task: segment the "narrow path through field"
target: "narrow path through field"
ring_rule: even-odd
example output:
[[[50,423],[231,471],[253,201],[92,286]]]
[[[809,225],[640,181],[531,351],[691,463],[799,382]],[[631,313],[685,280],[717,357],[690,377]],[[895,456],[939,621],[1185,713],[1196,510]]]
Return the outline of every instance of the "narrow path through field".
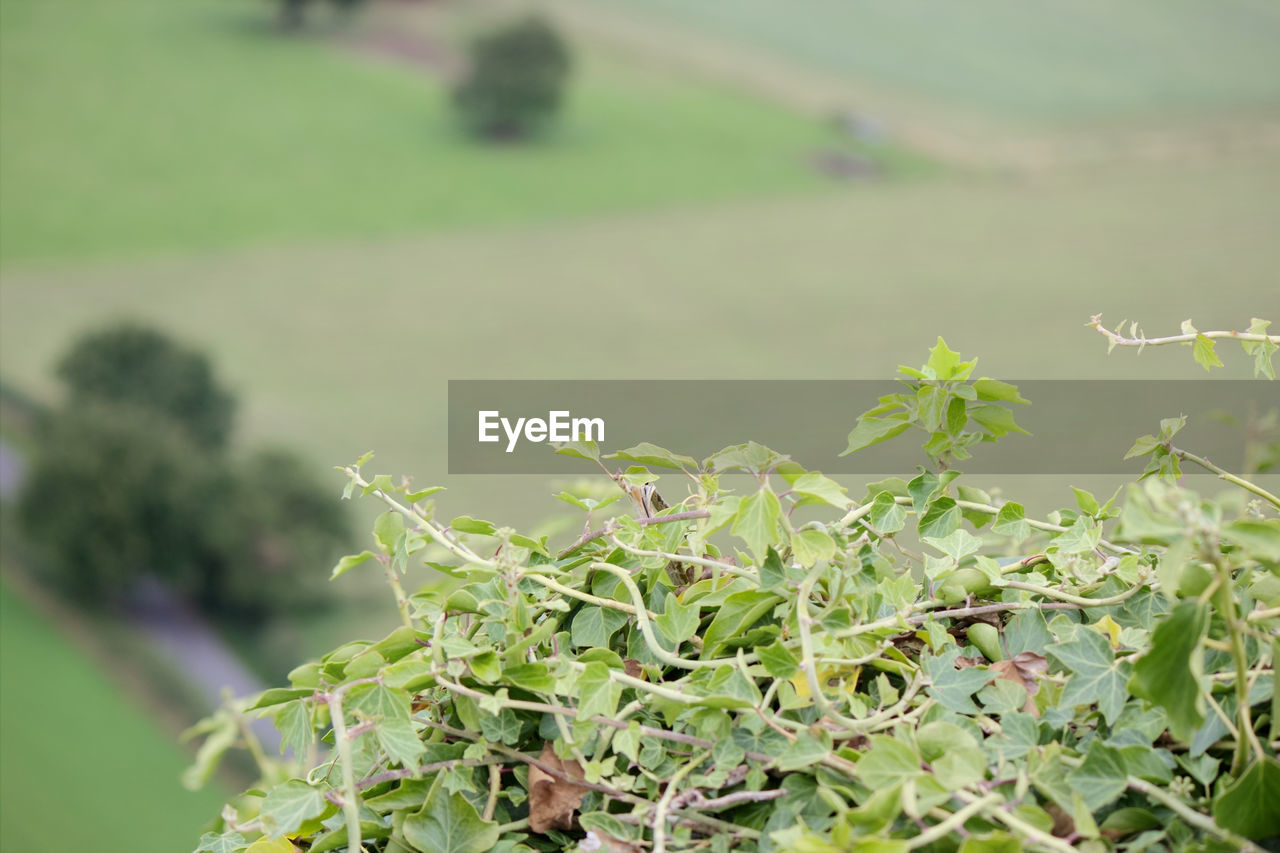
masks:
[[[224,691],[229,689],[234,696],[240,697],[260,692],[265,686],[230,649],[213,628],[192,608],[170,590],[153,579],[148,579],[138,586],[128,610],[131,621],[169,661],[175,669],[202,694],[211,712],[221,704]],[[254,719],[250,727],[269,754],[279,753],[280,734],[269,719]]]

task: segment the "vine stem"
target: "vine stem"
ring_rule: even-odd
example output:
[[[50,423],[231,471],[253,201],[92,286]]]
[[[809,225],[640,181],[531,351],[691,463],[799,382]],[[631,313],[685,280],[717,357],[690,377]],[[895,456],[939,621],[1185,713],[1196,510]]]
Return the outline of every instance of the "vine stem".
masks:
[[[908,849],[914,850],[937,841],[962,827],[969,819],[986,808],[1001,801],[1000,795],[990,794],[985,797],[974,800],[937,824],[930,827],[907,842]]]
[[[1158,786],[1150,784],[1130,775],[1127,779],[1127,787],[1152,799],[1171,809],[1187,823],[1213,835],[1231,844],[1241,850],[1251,853],[1262,853],[1262,849],[1248,840],[1240,837],[1221,827],[1209,817],[1195,810]]]
[[[1280,336],[1223,330],[1188,333],[1154,338],[1140,337],[1126,337],[1103,326],[1101,320],[1102,314],[1092,315],[1088,325],[1108,339],[1113,345],[1135,347],[1155,346],[1182,343],[1192,343],[1199,337],[1214,339],[1228,339],[1251,342],[1268,342],[1280,345]]]
[[[363,849],[359,816],[359,803],[354,770],[352,752],[345,721],[342,703],[342,695],[347,684],[326,695],[326,700],[330,713],[336,747],[342,767],[342,807],[347,829],[348,853],[363,853]]]
[[[1173,446],[1167,446],[1168,451],[1180,459],[1193,463],[1215,474],[1221,479],[1231,483],[1264,499],[1276,507],[1280,509],[1280,497],[1266,490],[1254,483],[1230,472],[1213,463],[1207,459]]]
[[[1244,640],[1245,623],[1239,617],[1230,568],[1222,559],[1220,553],[1214,553],[1213,558],[1220,581],[1218,610],[1227,628],[1231,655],[1236,673],[1235,685],[1239,734],[1232,762],[1232,775],[1239,773],[1246,763],[1250,748],[1260,760],[1266,756],[1254,730],[1249,699],[1248,656]]]
[[[675,771],[668,782],[666,789],[656,806],[653,819],[653,853],[665,853],[666,847],[666,826],[667,814],[681,781],[706,759],[708,753],[704,752],[691,759],[684,765]]]

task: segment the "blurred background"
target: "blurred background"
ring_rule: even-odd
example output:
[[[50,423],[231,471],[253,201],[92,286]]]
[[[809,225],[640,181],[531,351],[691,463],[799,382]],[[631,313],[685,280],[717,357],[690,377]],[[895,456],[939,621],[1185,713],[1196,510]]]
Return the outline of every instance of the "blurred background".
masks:
[[[1083,325],[1095,312],[1167,335],[1191,316],[1199,328],[1246,328],[1252,315],[1280,321],[1280,7],[1269,0],[978,0],[947,4],[908,0],[209,0],[5,0],[0,7],[0,678],[0,848],[17,851],[187,851],[244,773],[233,763],[194,794],[178,783],[190,757],[176,735],[219,703],[223,688],[248,694],[347,638],[380,638],[395,624],[394,607],[376,571],[326,578],[336,556],[363,548],[376,507],[341,503],[339,465],[376,450],[366,470],[450,488],[436,498],[444,518],[467,513],[563,538],[577,534],[546,479],[447,476],[444,397],[448,378],[886,378],[899,363],[920,364],[937,336],[1003,378],[1193,377],[1189,353],[1116,351]],[[1071,499],[1063,483],[1020,483],[1051,506]],[[1249,376],[1248,360],[1223,348],[1226,376]],[[851,424],[817,424],[839,449]],[[439,578],[423,567],[412,586]]]

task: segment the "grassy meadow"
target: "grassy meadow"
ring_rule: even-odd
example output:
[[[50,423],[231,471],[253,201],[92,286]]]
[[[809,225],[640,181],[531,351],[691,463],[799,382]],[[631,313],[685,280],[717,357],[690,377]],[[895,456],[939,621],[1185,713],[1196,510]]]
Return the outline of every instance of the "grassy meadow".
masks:
[[[214,787],[193,794],[178,787],[177,780],[188,759],[181,748],[147,716],[149,712],[67,642],[54,626],[26,605],[7,585],[0,585],[0,666],[6,682],[0,701],[0,754],[0,795],[4,803],[4,820],[0,822],[0,848],[27,853],[55,853],[72,850],[142,853],[169,853],[194,847],[192,831],[215,816],[223,793]],[[87,760],[103,774],[68,772]],[[118,780],[105,788],[103,778]]]
[[[1280,59],[1273,47],[1280,32],[1280,9],[1265,0],[1228,0],[1210,5],[1189,0],[1138,0],[1120,5],[1100,0],[1053,0],[1032,4],[1009,0],[982,0],[961,4],[940,4],[919,0],[797,0],[785,4],[762,0],[595,0],[780,54],[799,63],[838,74],[875,89],[951,111],[969,111],[1014,124],[1050,128],[1253,114],[1280,115]]]
[[[1115,352],[1083,325],[1092,313],[1139,320],[1153,334],[1193,317],[1200,328],[1239,328],[1256,314],[1280,321],[1274,273],[1280,263],[1280,146],[1250,145],[1247,153],[1203,149],[1190,157],[1120,158],[1043,170],[977,169],[913,151],[908,137],[868,152],[831,126],[828,109],[873,105],[888,120],[998,150],[1018,133],[1076,146],[1091,134],[1138,126],[1193,133],[1221,122],[1265,123],[1280,115],[1279,14],[1263,0],[1110,4],[984,0],[951,9],[917,2],[580,0],[551,6],[582,42],[565,120],[536,145],[475,146],[455,131],[444,74],[429,61],[368,50],[380,27],[416,35],[447,54],[473,25],[463,4],[375,2],[349,33],[325,28],[288,39],[270,31],[270,5],[258,0],[122,0],[109,4],[6,0],[0,34],[0,379],[44,401],[57,397],[51,364],[80,331],[121,317],[140,318],[204,349],[243,404],[238,427],[254,443],[285,443],[324,469],[375,449],[371,468],[447,485],[440,511],[528,525],[563,507],[543,479],[447,476],[445,385],[450,378],[877,378],[923,358],[938,334],[993,376],[1040,378],[1191,377],[1199,374],[1187,351]],[[44,791],[84,757],[125,768],[136,789],[61,792],[95,810],[81,822],[60,821],[66,849],[147,850],[138,837],[186,850],[218,796],[189,797],[175,786],[182,751],[68,642],[4,591],[3,847],[33,851],[63,802]],[[383,634],[394,620],[377,578],[355,571],[338,581],[349,608],[278,628],[278,647],[319,652],[351,634]],[[879,179],[839,181],[813,167],[815,153],[858,150],[881,164]],[[807,99],[750,85],[751,69],[799,65],[824,94]],[[720,44],[733,60],[703,74],[693,54]],[[89,826],[117,826],[118,845],[74,836]],[[1247,376],[1243,357],[1224,347],[1225,375]],[[816,424],[838,445],[851,424]],[[85,680],[94,694],[70,696],[59,686]],[[37,679],[45,696],[24,702],[23,686]]]

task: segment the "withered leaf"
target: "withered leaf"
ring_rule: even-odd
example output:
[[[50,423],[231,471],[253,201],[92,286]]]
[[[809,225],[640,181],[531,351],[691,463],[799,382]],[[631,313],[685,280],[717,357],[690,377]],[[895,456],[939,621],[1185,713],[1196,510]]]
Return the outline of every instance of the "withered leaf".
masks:
[[[580,780],[584,778],[583,770],[577,760],[562,761],[555,753],[551,743],[546,742],[539,757],[539,763],[560,775],[553,775],[537,765],[530,765],[529,776],[529,788],[530,828],[537,833],[544,834],[552,830],[572,830],[574,812],[580,807],[582,799],[589,789],[570,780]]]
[[[1009,680],[1023,687],[1029,695],[1022,711],[1038,717],[1039,713],[1034,701],[1034,697],[1038,691],[1038,681],[1048,669],[1047,658],[1035,652],[1024,651],[1010,659],[996,662],[990,665],[989,669],[997,673],[997,677]]]

